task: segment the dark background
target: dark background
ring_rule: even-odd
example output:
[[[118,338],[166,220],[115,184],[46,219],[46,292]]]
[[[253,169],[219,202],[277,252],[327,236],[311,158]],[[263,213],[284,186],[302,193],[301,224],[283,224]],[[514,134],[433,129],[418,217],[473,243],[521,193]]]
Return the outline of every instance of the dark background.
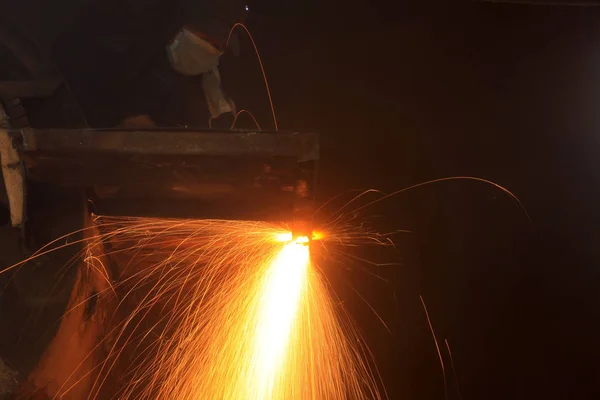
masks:
[[[600,399],[599,337],[600,295],[596,289],[600,279],[600,213],[596,210],[599,198],[600,104],[600,8],[526,6],[470,2],[466,0],[361,2],[249,0],[248,26],[257,41],[268,76],[281,129],[319,131],[323,145],[318,197],[321,202],[350,190],[374,188],[389,192],[436,178],[467,175],[489,179],[511,190],[526,206],[532,222],[510,197],[490,185],[469,181],[437,183],[404,193],[363,211],[361,216],[382,231],[409,229],[410,234],[396,235],[397,255],[384,249],[362,249],[356,255],[396,262],[396,266],[346,266],[332,260],[322,265],[342,301],[354,316],[371,347],[390,399],[444,399],[440,362],[418,295],[424,296],[439,342],[447,338],[452,348],[462,399]],[[222,77],[240,108],[252,109],[263,128],[271,128],[268,103],[258,64],[249,41],[243,39],[241,59],[225,56]],[[44,2],[44,7],[21,9],[32,28],[64,25],[76,15]],[[171,109],[198,110],[198,122],[206,119],[200,86],[184,83],[188,90]],[[450,398],[458,398],[447,353],[443,350]],[[318,221],[324,223],[334,214],[324,212]]]
[[[357,319],[372,348],[390,399],[444,399],[444,390],[439,360],[418,296],[424,295],[439,340],[449,338],[463,399],[594,399],[600,395],[599,343],[600,271],[598,192],[600,175],[597,155],[600,147],[600,9],[480,4],[464,1],[440,2],[304,2],[253,1],[248,24],[260,48],[271,85],[280,126],[284,129],[317,131],[323,136],[319,196],[322,200],[351,189],[375,188],[390,192],[425,180],[454,175],[471,175],[493,180],[514,192],[526,206],[532,218],[532,225],[513,200],[493,187],[474,182],[460,181],[440,183],[399,195],[374,208],[364,210],[365,217],[383,215],[382,229],[408,229],[414,233],[396,237],[401,265],[369,269],[389,281],[385,283],[359,268],[330,272],[337,283],[338,293]],[[263,125],[269,125],[268,103],[249,43],[245,44],[242,59],[244,73],[236,78],[239,105],[248,105]],[[349,285],[361,293],[389,326],[389,333]],[[450,398],[456,398],[449,360],[445,355]]]

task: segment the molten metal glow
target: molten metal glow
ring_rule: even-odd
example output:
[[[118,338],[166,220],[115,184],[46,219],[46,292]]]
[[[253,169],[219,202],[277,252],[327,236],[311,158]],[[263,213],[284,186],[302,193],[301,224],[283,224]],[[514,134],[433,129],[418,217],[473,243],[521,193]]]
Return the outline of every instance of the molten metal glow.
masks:
[[[83,230],[85,239],[43,248],[27,260],[5,269],[1,273],[17,268],[25,262],[65,246],[84,244],[76,287],[61,327],[68,321],[86,325],[83,340],[72,341],[69,328],[62,337],[70,346],[58,346],[57,356],[38,368],[53,378],[53,398],[67,398],[83,386],[90,399],[106,398],[137,399],[312,400],[381,399],[380,381],[373,372],[374,363],[354,324],[330,288],[314,259],[332,260],[345,267],[381,266],[394,265],[367,260],[353,253],[351,249],[369,245],[395,247],[390,235],[403,231],[379,234],[360,221],[360,211],[382,200],[425,185],[452,180],[473,180],[493,185],[509,194],[523,207],[512,193],[492,182],[475,177],[450,177],[424,183],[386,195],[371,190],[358,194],[339,208],[322,233],[293,240],[291,231],[264,223],[214,220],[178,220],[96,217],[92,227]],[[74,360],[79,364],[70,375],[56,373],[56,364],[72,366]],[[379,195],[375,200],[366,199],[369,194]],[[61,244],[67,236],[54,241]],[[123,388],[115,394],[114,387]]]
[[[89,281],[91,272],[110,287],[93,294],[98,307],[108,319],[103,325],[105,332],[94,349],[88,349],[90,358],[100,345],[107,354],[92,371],[84,372],[94,377],[89,399],[110,398],[116,395],[106,387],[122,386],[119,399],[143,399],[304,400],[381,399],[369,354],[351,319],[331,292],[319,269],[311,260],[309,238],[301,237],[293,240],[290,232],[266,223],[212,220],[163,220],[140,218],[96,217],[94,224],[95,235],[85,241],[86,266],[80,270],[81,281]],[[66,381],[57,393],[66,394],[78,382]],[[86,307],[84,303],[70,304],[71,310]],[[119,265],[118,277],[110,266]]]
[[[307,281],[306,273],[309,262],[309,256],[308,247],[296,242],[291,242],[286,244],[271,263],[264,279],[255,320],[246,322],[256,323],[254,343],[249,368],[255,369],[251,374],[247,383],[248,391],[246,398],[269,399],[273,398],[276,383],[285,380],[285,370],[288,363],[288,348],[290,344],[290,334],[296,321],[301,298]]]

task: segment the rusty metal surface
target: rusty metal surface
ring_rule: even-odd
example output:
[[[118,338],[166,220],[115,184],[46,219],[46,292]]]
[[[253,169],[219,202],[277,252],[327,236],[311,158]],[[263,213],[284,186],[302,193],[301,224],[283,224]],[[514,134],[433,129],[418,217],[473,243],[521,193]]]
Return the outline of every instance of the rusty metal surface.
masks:
[[[46,130],[23,129],[10,131],[10,137],[23,157],[28,181],[67,187],[85,188],[94,210],[97,214],[175,217],[292,220],[295,214],[304,218],[311,208],[319,146],[317,134],[300,133],[170,130]],[[299,192],[299,182],[304,190]]]
[[[251,156],[278,157],[290,157],[300,161],[318,160],[319,151],[318,135],[311,133],[281,133],[220,131],[178,130],[97,130],[93,129],[79,130],[47,129],[48,130],[24,129],[10,132],[14,138],[22,144],[21,149],[26,152],[87,153],[164,155]]]

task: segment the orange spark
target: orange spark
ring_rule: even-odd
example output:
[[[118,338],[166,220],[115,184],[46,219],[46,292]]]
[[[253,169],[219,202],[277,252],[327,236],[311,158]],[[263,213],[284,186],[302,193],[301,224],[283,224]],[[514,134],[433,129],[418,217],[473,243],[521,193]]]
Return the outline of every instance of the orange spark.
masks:
[[[287,350],[290,344],[290,334],[297,317],[300,302],[306,283],[306,274],[309,261],[309,253],[307,247],[295,242],[289,242],[271,262],[260,291],[260,298],[256,315],[250,317],[248,323],[256,323],[252,350],[253,354],[248,357],[251,361],[247,367],[251,369],[246,386],[248,393],[244,398],[273,399],[277,382],[283,381],[285,385],[285,366],[289,363]]]
[[[82,355],[74,364],[89,370],[73,373],[58,384],[57,394],[63,396],[90,376],[89,399],[96,399],[116,396],[109,387],[122,386],[117,397],[123,399],[255,399],[260,400],[307,399],[382,399],[371,366],[370,355],[352,321],[331,292],[319,269],[311,260],[309,238],[301,237],[293,240],[290,232],[267,223],[213,220],[172,220],[136,218],[95,217],[94,235],[85,242],[81,275],[93,270],[106,287],[94,295],[98,304],[112,304],[112,308],[104,310],[103,335],[98,337],[99,343],[72,353]],[[85,302],[78,300],[69,305],[69,313],[79,313]],[[119,264],[119,277],[112,275],[106,263]],[[98,349],[104,349],[106,357],[98,358]],[[311,239],[323,238],[320,233]]]
[[[63,237],[44,247],[27,260],[0,272],[9,271],[30,260],[66,246],[84,243],[77,287],[61,326],[76,326],[91,300],[101,312],[79,324],[86,327],[85,340],[74,341],[68,336],[57,337],[70,329],[59,329],[55,343],[69,344],[66,358],[62,346],[49,346],[53,351],[33,374],[36,378],[50,376],[55,380],[44,387],[51,397],[79,399],[81,393],[89,393],[88,398],[153,399],[274,399],[333,399],[381,399],[380,382],[371,369],[374,365],[369,352],[350,317],[330,289],[311,252],[321,250],[327,259],[338,258],[347,265],[376,264],[352,254],[349,249],[364,245],[395,246],[387,234],[381,234],[358,222],[360,212],[378,202],[422,186],[452,180],[473,180],[493,185],[509,194],[522,206],[519,200],[505,188],[484,179],[471,177],[449,177],[420,184],[359,204],[354,204],[372,191],[364,192],[343,205],[321,232],[294,240],[288,230],[264,223],[215,220],[173,220],[138,218],[95,217],[92,226],[83,230],[85,239],[62,244]],[[72,373],[55,373],[66,361],[75,369]],[[116,395],[109,385],[115,383],[122,388]]]

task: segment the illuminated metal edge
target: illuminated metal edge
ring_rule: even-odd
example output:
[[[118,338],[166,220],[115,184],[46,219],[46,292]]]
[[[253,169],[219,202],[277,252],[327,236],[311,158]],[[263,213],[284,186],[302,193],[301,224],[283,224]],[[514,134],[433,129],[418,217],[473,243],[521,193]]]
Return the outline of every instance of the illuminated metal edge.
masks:
[[[312,217],[312,193],[315,186],[319,150],[318,135],[311,133],[302,133],[169,130],[46,130],[23,129],[10,131],[10,135],[25,160],[28,178],[34,181],[66,186],[95,187],[102,185],[119,189],[117,195],[95,196],[93,190],[89,190],[94,210],[97,214],[184,218],[214,218],[289,221],[294,227]]]

